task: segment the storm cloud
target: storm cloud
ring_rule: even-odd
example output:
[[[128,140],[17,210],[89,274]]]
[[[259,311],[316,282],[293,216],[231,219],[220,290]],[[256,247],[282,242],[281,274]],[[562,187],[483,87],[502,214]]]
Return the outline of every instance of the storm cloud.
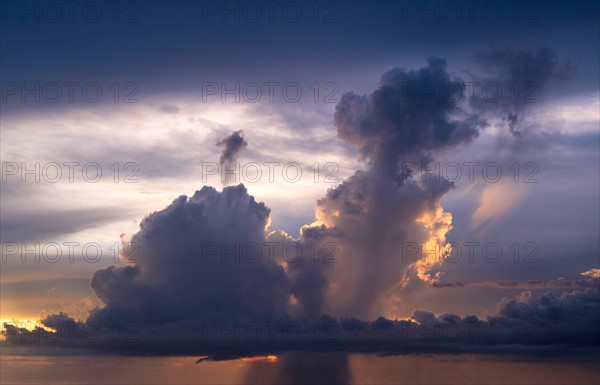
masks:
[[[88,320],[104,324],[113,319],[127,319],[132,321],[155,324],[185,320],[221,318],[262,320],[286,316],[290,290],[290,283],[280,263],[269,261],[262,249],[265,245],[270,211],[263,203],[257,203],[242,184],[218,192],[212,187],[204,187],[191,197],[181,196],[165,209],[151,214],[142,221],[139,232],[132,237],[131,243],[140,250],[136,254],[137,262],[134,266],[116,267],[112,266],[96,272],[91,282],[91,287],[106,306],[93,312]],[[243,253],[252,258],[259,255],[265,255],[255,263],[250,262],[240,263]]]
[[[326,196],[318,201],[316,211],[317,222],[303,228],[303,234],[315,228],[319,229],[320,236],[333,241],[340,246],[340,262],[323,273],[328,279],[326,309],[334,314],[371,317],[391,308],[398,299],[397,293],[409,280],[410,270],[422,279],[428,279],[427,266],[419,265],[417,259],[403,254],[402,243],[408,240],[421,244],[432,238],[439,244],[445,243],[445,232],[451,229],[451,216],[443,210],[438,202],[454,185],[443,178],[428,178],[421,182],[406,165],[427,165],[433,161],[432,151],[451,148],[475,139],[486,123],[462,109],[453,93],[463,92],[464,84],[460,79],[452,79],[447,71],[445,59],[431,57],[424,68],[417,70],[394,69],[382,75],[379,87],[370,94],[361,96],[351,92],[344,94],[336,109],[334,117],[339,139],[357,147],[368,168],[356,173],[337,187],[329,190]],[[451,90],[443,95],[432,90]]]

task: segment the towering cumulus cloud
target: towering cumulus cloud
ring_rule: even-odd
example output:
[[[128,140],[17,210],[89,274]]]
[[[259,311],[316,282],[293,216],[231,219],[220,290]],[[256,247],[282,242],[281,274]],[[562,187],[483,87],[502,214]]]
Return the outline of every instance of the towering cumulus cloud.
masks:
[[[106,306],[91,313],[90,320],[102,324],[109,324],[111,320],[125,319],[143,324],[157,324],[186,320],[209,319],[235,319],[270,320],[286,315],[290,286],[283,268],[277,263],[270,262],[265,255],[254,263],[242,263],[238,260],[245,254],[250,258],[259,255],[256,249],[264,247],[270,211],[266,206],[247,194],[245,187],[239,186],[227,187],[220,193],[210,187],[204,187],[191,197],[181,196],[165,209],[151,214],[142,221],[139,232],[133,236],[132,241],[140,250],[134,255],[138,260],[137,265],[117,268],[113,266],[96,272],[90,285]]]
[[[339,261],[333,268],[322,272],[328,279],[326,309],[334,314],[358,316],[372,316],[389,313],[392,308],[391,303],[399,299],[394,293],[407,283],[410,268],[420,272],[421,278],[428,279],[426,261],[420,261],[402,252],[406,243],[421,244],[431,239],[437,245],[443,245],[451,220],[450,213],[444,213],[439,204],[441,198],[453,185],[445,179],[431,176],[424,178],[413,178],[413,174],[425,169],[430,162],[434,151],[469,141],[478,136],[479,129],[485,125],[462,110],[456,102],[466,86],[460,79],[451,80],[444,59],[430,58],[426,67],[418,70],[393,69],[382,76],[379,87],[369,95],[358,95],[351,92],[343,95],[334,116],[339,138],[357,147],[361,156],[367,163],[367,170],[358,172],[339,186],[329,191],[317,204],[317,222],[303,228],[303,234],[314,233],[317,228],[321,237],[330,239],[340,246]]]

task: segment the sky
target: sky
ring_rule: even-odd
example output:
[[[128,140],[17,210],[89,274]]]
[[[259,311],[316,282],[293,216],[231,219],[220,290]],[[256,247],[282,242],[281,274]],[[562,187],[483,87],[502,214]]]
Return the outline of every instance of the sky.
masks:
[[[282,2],[152,1],[85,2],[5,1],[1,3],[0,44],[1,269],[0,291],[3,346],[36,355],[80,351],[107,354],[192,355],[214,360],[316,350],[386,354],[512,352],[531,356],[596,355],[600,338],[596,324],[600,319],[600,54],[599,4],[592,1],[515,2],[353,1]],[[42,335],[53,344],[27,343]]]

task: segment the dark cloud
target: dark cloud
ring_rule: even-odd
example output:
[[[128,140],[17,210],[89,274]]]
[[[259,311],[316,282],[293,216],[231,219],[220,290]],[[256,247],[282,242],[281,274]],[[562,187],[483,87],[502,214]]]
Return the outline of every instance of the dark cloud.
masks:
[[[572,76],[574,69],[570,63],[566,63],[561,61],[556,53],[551,48],[545,47],[534,49],[523,49],[519,50],[509,49],[501,49],[491,50],[478,55],[478,59],[488,71],[497,74],[497,78],[502,80],[508,84],[521,84],[534,83],[540,87],[547,85],[551,80],[567,80]]]
[[[216,145],[223,148],[220,158],[221,166],[223,170],[229,170],[234,171],[237,158],[241,151],[245,149],[248,145],[248,144],[242,130],[234,132],[227,137],[217,142]],[[225,186],[235,179],[235,175],[224,172],[225,174],[222,173],[222,181]]]
[[[489,107],[491,100],[493,105],[491,108],[497,111],[499,106],[504,112],[503,120],[507,122],[509,130],[513,135],[518,137],[523,135],[523,130],[527,130],[528,125],[536,125],[532,121],[527,125],[525,113],[528,106],[543,102],[548,93],[549,86],[554,82],[572,79],[574,72],[574,67],[568,62],[562,62],[554,51],[547,47],[533,49],[494,49],[478,55],[477,60],[492,77],[483,80],[485,84],[494,85],[496,90],[500,90],[499,94],[495,91],[490,91],[485,100],[480,100],[476,103],[481,107]]]
[[[584,320],[592,325],[596,324],[600,320],[598,311],[600,308],[600,298],[598,289],[587,289],[584,291],[578,291],[566,292],[558,297],[551,292],[547,292],[539,298],[531,298],[531,292],[524,292],[520,298],[503,299],[499,307],[498,316],[492,317],[492,320],[496,320],[500,322],[507,320],[515,320],[536,323],[544,325],[553,325],[565,323],[577,322]],[[593,333],[589,336],[594,338]],[[596,342],[599,342],[596,337]]]
[[[250,319],[254,320],[275,319],[286,315],[291,285],[280,263],[268,261],[265,247],[270,210],[262,203],[256,202],[253,197],[248,195],[244,186],[226,187],[221,193],[210,187],[203,187],[191,197],[181,196],[165,209],[151,214],[142,221],[139,232],[132,237],[131,242],[139,248],[137,265],[118,268],[112,266],[96,272],[90,285],[106,306],[93,312],[89,320],[104,324],[113,319],[127,319],[150,324],[202,319]],[[255,255],[256,246],[264,256],[255,263],[247,262],[241,263],[237,260]]]
[[[247,147],[248,143],[243,135],[243,131],[239,130],[234,132],[227,137],[217,142],[216,145],[224,148],[220,157],[220,164],[226,164],[235,162],[240,152]]]
[[[328,281],[325,272],[330,269],[332,264],[336,264],[337,245],[333,242],[327,243],[323,238],[307,235],[297,240],[282,232],[272,232],[268,238],[269,242],[296,248],[293,252],[284,252],[280,246],[274,250],[277,255],[289,254],[293,258],[297,253],[303,257],[286,265],[286,271],[291,283],[291,293],[296,302],[292,310],[292,316],[303,317],[314,320],[323,314],[325,298],[323,294],[327,287]]]
[[[312,324],[302,321],[282,323],[268,328],[253,323],[252,335],[236,334],[241,324],[229,323],[225,324],[209,323],[187,322],[164,324],[159,327],[136,329],[135,339],[126,344],[115,344],[114,333],[106,333],[92,344],[77,337],[89,332],[90,327],[105,330],[110,328],[100,324],[77,322],[62,312],[43,319],[43,324],[54,332],[39,327],[31,331],[6,323],[6,337],[11,346],[35,346],[41,349],[63,346],[88,347],[134,354],[185,354],[208,355],[211,360],[225,360],[239,357],[281,353],[285,351],[310,352],[352,352],[386,354],[445,353],[512,354],[543,356],[585,355],[595,350],[600,342],[597,325],[600,320],[600,290],[588,288],[582,291],[566,292],[559,296],[547,293],[538,298],[532,297],[530,292],[525,292],[512,299],[505,298],[500,302],[497,314],[481,319],[473,315],[461,316],[451,313],[435,314],[426,310],[415,310],[410,320],[392,320],[381,317],[373,321],[362,321],[352,318],[335,318],[323,316],[320,321]],[[290,325],[294,326],[294,338],[290,338]],[[305,334],[298,334],[297,330],[304,330]],[[262,335],[256,331],[271,332]]]
[[[344,94],[336,109],[334,117],[339,137],[348,143],[356,146],[374,171],[395,175],[400,160],[418,162],[427,160],[427,152],[469,141],[477,137],[480,128],[486,125],[473,117],[451,116],[462,112],[456,102],[464,91],[465,85],[461,79],[452,79],[446,69],[446,63],[444,59],[432,57],[428,61],[428,65],[418,70],[405,70],[397,68],[387,72],[381,78],[379,87],[369,95],[359,96],[352,92]]]

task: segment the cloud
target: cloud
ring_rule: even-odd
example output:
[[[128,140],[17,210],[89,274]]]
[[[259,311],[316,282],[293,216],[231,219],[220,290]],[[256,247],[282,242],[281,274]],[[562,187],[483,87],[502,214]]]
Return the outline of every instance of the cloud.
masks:
[[[250,196],[243,186],[229,187],[220,192],[206,186],[189,198],[181,196],[168,207],[145,218],[131,241],[140,248],[138,264],[119,268],[112,266],[95,272],[91,286],[106,306],[92,312],[88,321],[106,324],[117,318],[153,325],[193,320],[219,319],[236,320],[242,319],[261,320],[292,316],[314,320],[326,312],[347,316],[368,317],[381,314],[395,290],[407,282],[407,269],[414,268],[420,279],[429,279],[427,271],[431,266],[418,266],[418,258],[406,259],[401,246],[402,240],[445,242],[445,234],[450,228],[450,215],[444,213],[439,204],[441,197],[453,187],[446,179],[419,181],[404,171],[401,162],[429,163],[432,159],[431,151],[452,147],[471,141],[485,124],[461,110],[451,97],[428,98],[429,87],[446,89],[453,83],[464,89],[464,84],[449,77],[444,59],[430,58],[427,65],[419,70],[393,69],[382,76],[380,86],[369,95],[359,96],[351,92],[343,95],[334,115],[338,135],[344,142],[356,146],[367,163],[367,170],[357,172],[317,202],[316,221],[302,228],[300,239],[296,240],[281,231],[267,235],[270,210]],[[262,260],[252,264],[223,263],[214,260],[206,261],[207,245],[259,245],[262,250],[266,241],[293,244],[304,256],[316,250],[319,258],[322,249],[331,245],[335,263],[274,263]],[[241,130],[216,143],[224,148],[220,161],[232,163],[247,144]]]
[[[62,210],[51,209],[41,210],[43,209],[31,210],[31,206],[26,208],[9,208],[3,213],[0,227],[3,237],[3,242],[28,242],[32,243],[47,240],[54,240],[61,236],[78,232],[112,222],[118,219],[129,218],[132,214],[132,210],[120,207],[113,207],[78,209],[70,209],[66,208]]]
[[[243,131],[239,130],[234,132],[227,137],[217,142],[217,146],[224,148],[220,157],[220,164],[227,164],[235,162],[240,152],[247,147],[248,143],[243,135]]]
[[[130,323],[134,338],[126,343],[114,343],[115,332],[100,324],[78,322],[62,312],[42,319],[43,326],[30,331],[8,323],[4,324],[6,340],[13,346],[32,347],[41,350],[61,346],[100,348],[104,351],[137,354],[183,354],[205,356],[212,360],[224,360],[247,356],[257,356],[288,351],[307,352],[354,352],[383,354],[446,353],[510,354],[544,356],[586,355],[595,350],[600,342],[597,325],[600,320],[600,291],[595,287],[579,291],[573,291],[557,296],[549,292],[535,299],[528,290],[512,298],[503,298],[499,304],[497,313],[484,319],[471,315],[460,316],[449,312],[435,313],[421,309],[415,310],[410,318],[405,320],[393,320],[382,317],[372,321],[362,321],[355,318],[336,318],[324,316],[316,323],[301,321],[264,325],[258,324],[181,322],[140,328]],[[92,326],[96,330],[107,330],[107,333],[96,332],[93,343],[82,340],[81,335],[89,335]]]
[[[577,332],[577,323],[593,325],[600,321],[599,309],[600,299],[598,289],[587,289],[583,291],[566,292],[558,297],[549,291],[538,298],[532,298],[531,292],[522,293],[519,297],[510,299],[503,298],[499,306],[498,315],[490,319],[499,322],[505,322],[509,320],[515,320],[534,323],[546,326],[559,325],[566,327],[571,327],[569,331],[573,333]],[[595,339],[600,342],[597,337],[590,333],[592,330],[579,330],[579,334],[589,333],[588,338]],[[550,341],[552,336],[547,337]]]
[[[452,79],[446,69],[446,63],[444,59],[432,57],[428,61],[428,65],[420,70],[405,70],[398,68],[389,71],[382,75],[379,87],[369,95],[359,96],[352,92],[344,94],[336,108],[334,118],[338,131],[338,135],[342,140],[359,148],[361,154],[369,163],[372,169],[390,175],[396,174],[399,161],[414,162],[427,161],[426,152],[470,141],[478,136],[479,129],[485,126],[485,122],[478,121],[475,116],[451,116],[463,114],[456,101],[465,89],[465,83],[459,79]]]
[[[140,248],[135,257],[139,259],[138,264],[118,268],[113,266],[96,271],[90,285],[106,306],[91,313],[90,321],[106,324],[113,319],[125,319],[145,324],[158,324],[185,320],[210,319],[236,319],[269,320],[284,317],[287,313],[291,284],[278,260],[271,261],[267,258],[266,241],[270,210],[262,203],[256,202],[243,185],[226,187],[221,193],[210,187],[204,187],[191,197],[181,196],[165,209],[152,213],[142,221],[139,232],[132,236],[131,242]],[[254,263],[242,258],[253,258],[257,255],[263,256]]]
[[[428,266],[419,265],[418,258],[403,255],[402,244],[408,240],[422,244],[432,237],[436,242],[445,243],[445,234],[451,227],[450,214],[444,214],[438,201],[454,186],[444,178],[428,178],[422,183],[402,166],[406,164],[428,165],[433,159],[430,152],[458,146],[475,139],[485,124],[475,116],[468,114],[455,102],[455,94],[431,95],[431,90],[445,89],[460,93],[465,85],[458,79],[452,80],[446,69],[446,61],[440,58],[429,58],[427,66],[418,70],[393,69],[382,76],[379,87],[369,95],[360,96],[352,92],[344,94],[336,108],[334,119],[339,137],[348,144],[356,146],[367,165],[367,170],[357,172],[318,201],[316,211],[317,222],[303,228],[303,235],[316,229],[319,237],[339,245],[339,263],[320,273],[327,278],[328,286],[324,287],[325,309],[337,315],[370,317],[390,310],[390,301],[404,285],[409,268],[414,268],[421,279],[428,279]]]
[[[547,46],[535,49],[493,49],[477,55],[477,60],[492,77],[484,80],[488,84],[493,84],[500,90],[498,95],[493,95],[492,91],[486,96],[487,100],[480,100],[476,103],[482,108],[491,108],[497,110],[499,105],[504,111],[503,120],[508,123],[508,127],[511,134],[516,137],[520,137],[535,124],[527,121],[526,110],[528,106],[542,102],[548,91],[548,86],[553,82],[570,80],[575,70],[570,63],[561,61],[556,53]]]
[[[491,287],[503,289],[552,289],[560,288],[564,289],[579,288],[600,288],[600,274],[597,273],[598,269],[592,269],[588,271],[579,273],[586,278],[572,280],[561,277],[547,281],[537,280],[520,281],[516,280],[475,281],[467,282],[449,282],[437,281],[433,282],[431,286],[437,288],[462,287],[474,286],[475,287]]]
[[[523,49],[519,50],[509,49],[494,49],[478,55],[477,57],[480,63],[489,71],[498,75],[498,78],[502,79],[508,83],[517,84],[535,83],[539,86],[545,86],[550,80],[565,80],[570,78],[573,74],[574,69],[570,63],[566,62],[562,62],[554,51],[547,47],[542,47],[535,49]]]
[[[600,269],[591,269],[589,270],[581,273],[581,275],[592,278],[600,278]]]
[[[220,192],[207,185],[189,197],[182,195],[165,208],[148,215],[130,241],[138,247],[137,262],[123,267],[111,266],[94,272],[90,285],[104,306],[93,309],[85,322],[74,323],[77,330],[94,326],[115,331],[115,324],[135,325],[137,344],[113,346],[107,336],[97,346],[132,352],[209,355],[216,360],[290,350],[333,350],[395,353],[403,352],[484,351],[483,346],[522,351],[521,344],[600,343],[586,328],[598,320],[598,288],[592,287],[558,296],[548,293],[536,300],[529,294],[502,301],[497,314],[485,320],[448,313],[437,314],[424,310],[414,311],[412,320],[392,320],[390,314],[414,283],[441,283],[442,273],[432,271],[439,265],[420,261],[417,253],[405,253],[403,242],[446,245],[446,234],[452,227],[452,215],[442,209],[440,201],[455,185],[442,177],[420,179],[406,164],[430,165],[437,153],[454,149],[477,138],[487,123],[456,100],[455,94],[464,91],[465,83],[449,76],[444,59],[430,58],[426,66],[418,70],[393,69],[382,76],[379,87],[369,95],[343,94],[333,117],[339,139],[357,148],[366,167],[332,189],[316,203],[314,222],[302,227],[298,240],[281,231],[269,232],[271,209],[251,196],[243,185],[226,187]],[[221,163],[233,162],[247,144],[241,130],[216,143],[223,148]],[[539,339],[515,339],[514,330],[533,324],[543,329]],[[424,344],[423,336],[456,326],[461,333],[457,338],[440,335],[430,344]],[[495,340],[483,333],[471,339],[468,328],[484,330],[498,326],[507,330]],[[6,334],[9,340],[21,339],[30,333],[8,325]],[[61,312],[43,321],[73,324],[72,318]],[[295,261],[279,257],[292,249],[302,259]],[[290,328],[301,333],[290,340]],[[430,90],[451,90],[449,95]],[[441,257],[450,250],[442,246]],[[334,258],[326,264],[323,255]],[[249,338],[249,325],[255,338]]]
[[[477,227],[488,221],[499,217],[514,207],[521,199],[525,193],[524,188],[516,188],[512,181],[502,181],[499,183],[492,183],[486,186],[481,194],[479,205],[473,214],[471,220],[472,226]]]
[[[441,183],[429,182],[422,185],[413,181],[408,181],[399,185],[380,176],[369,172],[360,172],[350,178],[335,189],[331,189],[325,197],[317,202],[317,222],[303,228],[302,235],[315,232],[321,243],[332,242],[339,246],[337,256],[340,262],[320,271],[328,278],[327,292],[322,293],[327,299],[324,309],[338,315],[368,317],[383,312],[388,305],[384,298],[386,294],[400,283],[409,266],[419,260],[414,254],[409,256],[403,254],[403,242],[410,241],[420,243],[427,241],[429,233],[424,225],[418,221],[426,212],[435,213],[439,206],[439,200],[451,187],[451,183]],[[437,226],[437,216],[430,225]]]
[[[245,138],[242,130],[234,132],[227,137],[217,142],[216,145],[223,148],[220,158],[220,163],[222,168],[222,181],[225,186],[230,183],[232,179],[236,181],[234,173],[228,173],[228,171],[234,171],[238,168],[235,166],[237,158],[241,151],[247,147],[248,143]]]

